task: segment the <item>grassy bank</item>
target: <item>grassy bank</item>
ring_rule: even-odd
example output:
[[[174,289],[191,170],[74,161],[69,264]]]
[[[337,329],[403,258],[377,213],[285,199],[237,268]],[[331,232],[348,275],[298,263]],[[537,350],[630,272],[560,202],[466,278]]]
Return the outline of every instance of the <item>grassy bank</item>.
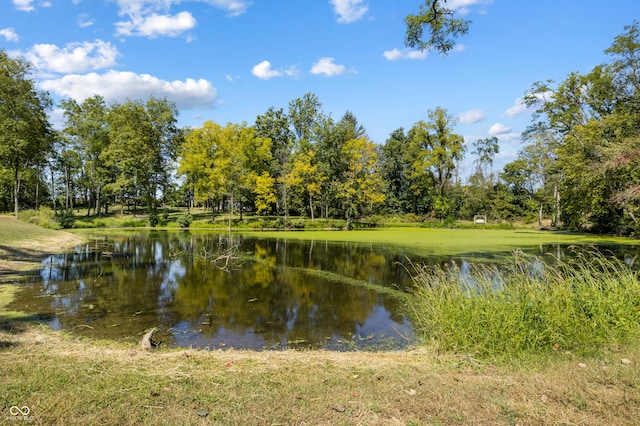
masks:
[[[28,318],[6,312],[3,306],[0,291],[0,424],[23,422],[39,425],[138,424],[149,425],[218,424],[223,425],[324,424],[364,425],[577,424],[636,424],[640,414],[640,347],[628,345],[601,345],[601,350],[583,353],[552,346],[540,351],[524,351],[518,356],[491,357],[476,351],[475,346],[448,348],[431,344],[400,352],[375,353],[310,351],[256,352],[251,351],[171,349],[141,350],[139,345],[88,340],[64,333],[52,331]],[[47,230],[0,217],[2,248],[24,266],[53,250],[63,250],[75,241],[70,234]],[[421,244],[414,229],[404,233],[366,232],[380,244]],[[334,238],[364,238],[365,233],[326,233]],[[428,234],[425,251],[436,241],[447,242],[444,233],[439,241],[433,234],[421,233],[423,241]],[[14,407],[28,407],[29,415],[21,416]],[[498,230],[494,240],[512,238]],[[287,233],[287,238],[298,238],[298,233]]]
[[[440,350],[477,354],[484,357],[519,357],[551,351],[568,351],[580,354],[596,354],[606,348],[632,346],[640,342],[640,282],[639,275],[622,262],[595,251],[574,249],[576,256],[566,260],[551,258],[552,263],[543,263],[541,258],[515,254],[511,263],[500,268],[474,265],[463,271],[453,263],[449,269],[420,266],[416,275],[417,291],[409,299],[415,323],[426,341],[432,341]]]
[[[3,277],[13,272],[23,270],[32,267],[49,254],[58,253],[76,245],[82,242],[82,237],[65,232],[47,229],[7,216],[0,215],[0,284]]]
[[[168,425],[201,424],[239,425],[307,424],[378,425],[456,425],[479,424],[504,425],[576,424],[589,425],[614,424],[635,424],[640,414],[640,371],[635,363],[640,352],[606,353],[597,358],[579,358],[563,352],[510,365],[495,366],[469,356],[437,355],[426,349],[394,353],[270,352],[171,350],[144,353],[139,348],[104,342],[89,342],[33,326],[7,329],[6,325],[0,329],[0,400],[4,402],[0,420],[11,419],[10,406],[30,407],[29,424],[46,425],[129,424]]]

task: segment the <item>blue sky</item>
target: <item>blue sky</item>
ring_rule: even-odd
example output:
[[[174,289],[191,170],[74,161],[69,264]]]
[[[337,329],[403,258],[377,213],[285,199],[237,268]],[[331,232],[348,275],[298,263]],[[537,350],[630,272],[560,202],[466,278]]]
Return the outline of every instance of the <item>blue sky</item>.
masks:
[[[639,0],[582,1],[520,0],[450,0],[446,3],[472,22],[469,35],[460,39],[455,51],[445,58],[434,52],[415,52],[404,48],[404,16],[418,11],[421,0],[2,0],[0,7],[0,47],[15,56],[19,54],[36,65],[38,84],[56,100],[69,97],[80,101],[96,93],[109,100],[146,99],[151,95],[168,98],[178,104],[181,125],[199,126],[206,120],[251,124],[271,106],[287,110],[289,102],[309,92],[317,94],[325,112],[338,120],[347,110],[353,112],[374,142],[382,144],[397,127],[410,128],[416,121],[427,118],[427,110],[442,107],[459,120],[454,131],[464,136],[469,147],[467,165],[470,161],[471,143],[483,137],[498,136],[501,150],[494,167],[498,170],[521,150],[520,134],[530,122],[530,113],[518,101],[534,82],[550,79],[561,82],[571,71],[585,72],[609,59],[603,52],[624,29],[640,16]],[[52,111],[52,122],[60,123],[60,111]]]

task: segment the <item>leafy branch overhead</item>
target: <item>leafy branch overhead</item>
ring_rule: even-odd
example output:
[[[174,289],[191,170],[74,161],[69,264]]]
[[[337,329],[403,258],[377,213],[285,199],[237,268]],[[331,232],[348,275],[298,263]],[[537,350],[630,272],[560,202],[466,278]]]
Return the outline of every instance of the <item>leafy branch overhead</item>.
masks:
[[[420,6],[419,14],[415,15],[408,15],[405,20],[407,26],[405,38],[405,46],[421,50],[435,50],[444,55],[446,55],[456,45],[456,39],[468,33],[470,21],[468,20],[457,18],[454,10],[450,9],[445,6],[446,0],[425,0],[425,4]],[[427,33],[425,36],[425,29]]]

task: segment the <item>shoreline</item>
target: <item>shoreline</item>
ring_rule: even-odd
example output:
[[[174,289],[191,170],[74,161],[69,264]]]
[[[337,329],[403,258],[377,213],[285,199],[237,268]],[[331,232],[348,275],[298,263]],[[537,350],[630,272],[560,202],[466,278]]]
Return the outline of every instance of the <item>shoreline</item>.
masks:
[[[38,229],[40,235],[36,237],[28,237],[23,239],[19,239],[6,243],[0,240],[0,276],[27,272],[38,267],[40,263],[49,256],[61,253],[85,242],[85,240],[74,234],[60,230],[51,230],[24,223],[10,216],[0,216],[1,221],[5,228],[14,224],[20,227],[33,227]],[[0,227],[1,232],[4,228]]]
[[[4,358],[0,368],[0,399],[7,401],[0,413],[0,419],[15,420],[23,418],[9,411],[9,407],[29,408],[28,420],[38,424],[80,425],[93,424],[391,424],[538,424],[579,423],[587,425],[606,424],[634,424],[640,414],[640,389],[635,385],[640,379],[640,349],[632,347],[608,350],[598,355],[583,357],[561,350],[506,360],[481,360],[474,354],[443,352],[429,343],[404,351],[348,352],[289,350],[256,352],[248,350],[176,348],[141,350],[138,342],[120,342],[79,337],[65,331],[54,331],[26,316],[4,310],[3,295],[0,290],[0,355]],[[0,216],[0,288],[17,289],[15,276],[37,267],[46,256],[67,250],[83,242],[82,236],[62,231],[51,231]],[[14,233],[3,232],[2,225]]]

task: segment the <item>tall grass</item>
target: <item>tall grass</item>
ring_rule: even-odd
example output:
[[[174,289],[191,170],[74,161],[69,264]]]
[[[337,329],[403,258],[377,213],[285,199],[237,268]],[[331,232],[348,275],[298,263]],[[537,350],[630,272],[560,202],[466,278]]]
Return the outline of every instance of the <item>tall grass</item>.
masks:
[[[479,265],[462,268],[454,264],[444,268],[423,266],[417,268],[415,279],[417,289],[407,300],[419,332],[425,339],[434,342],[440,350],[473,353],[483,356],[495,356],[558,350],[586,354],[598,353],[605,348],[633,343],[640,335],[640,284],[638,274],[621,261],[594,251],[575,251],[576,256],[568,260],[553,258],[544,262],[541,258],[525,256],[515,252],[510,264],[501,268]]]
[[[36,210],[34,209],[21,210],[18,215],[19,219],[25,222],[33,224],[40,226],[44,228],[57,230],[61,228],[60,223],[56,220],[54,212],[50,207],[43,206]]]

